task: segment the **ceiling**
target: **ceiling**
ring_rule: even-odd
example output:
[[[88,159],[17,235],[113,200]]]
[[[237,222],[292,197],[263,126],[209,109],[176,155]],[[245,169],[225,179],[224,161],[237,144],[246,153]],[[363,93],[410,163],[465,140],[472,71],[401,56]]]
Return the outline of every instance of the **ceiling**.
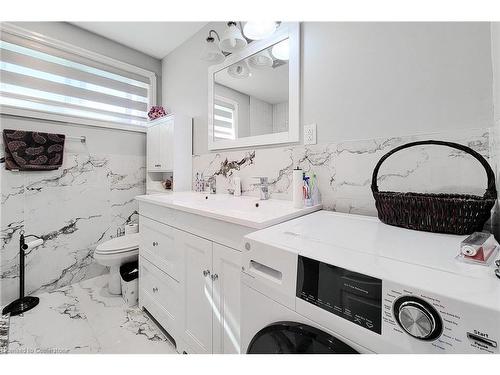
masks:
[[[159,59],[163,58],[169,53],[188,39],[206,25],[206,22],[72,22],[74,25],[132,48]]]

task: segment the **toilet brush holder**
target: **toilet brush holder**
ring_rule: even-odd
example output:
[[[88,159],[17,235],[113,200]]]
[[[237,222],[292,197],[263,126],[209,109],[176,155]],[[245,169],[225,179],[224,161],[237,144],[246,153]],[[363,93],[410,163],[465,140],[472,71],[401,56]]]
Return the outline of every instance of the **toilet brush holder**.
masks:
[[[20,285],[19,283],[20,294],[19,298],[9,304],[2,310],[2,314],[10,314],[10,316],[16,316],[32,309],[39,304],[39,297],[25,296],[25,259],[26,251],[33,249],[43,244],[43,239],[33,235],[24,236],[24,231],[21,230],[19,256],[19,275]],[[37,239],[26,244],[26,238],[33,237]]]

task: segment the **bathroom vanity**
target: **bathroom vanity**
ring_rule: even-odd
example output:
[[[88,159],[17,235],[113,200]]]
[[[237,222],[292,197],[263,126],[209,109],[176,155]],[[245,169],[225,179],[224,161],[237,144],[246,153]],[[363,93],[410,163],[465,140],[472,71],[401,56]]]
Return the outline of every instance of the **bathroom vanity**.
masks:
[[[179,353],[240,353],[240,281],[241,255],[244,235],[321,209],[321,205],[299,209],[293,208],[292,202],[272,199],[263,201],[253,197],[235,197],[230,195],[186,192],[166,195],[146,195],[138,197],[140,218],[140,239],[139,260],[140,266],[139,305],[150,313],[175,341]]]
[[[240,353],[240,280],[243,237],[250,233],[321,209],[321,205],[299,209],[294,208],[291,201],[268,199],[267,189],[262,200],[254,197],[237,197],[230,195],[187,192],[179,193],[175,187],[173,194],[139,196],[140,230],[139,263],[140,261],[139,304],[151,314],[173,338],[180,353]],[[300,54],[300,27],[298,23],[283,23],[272,37],[252,42],[246,49],[229,55],[222,63],[209,67],[208,74],[208,149],[213,150],[299,142]],[[154,158],[155,150],[161,151],[161,131],[153,128],[148,133],[148,172],[163,169],[163,163]],[[248,67],[263,64],[266,69],[254,69],[252,82],[244,80]],[[178,184],[178,178],[174,175],[174,186]],[[193,171],[190,166],[181,170]],[[279,55],[271,60],[272,53]],[[163,126],[168,126],[166,118]]]

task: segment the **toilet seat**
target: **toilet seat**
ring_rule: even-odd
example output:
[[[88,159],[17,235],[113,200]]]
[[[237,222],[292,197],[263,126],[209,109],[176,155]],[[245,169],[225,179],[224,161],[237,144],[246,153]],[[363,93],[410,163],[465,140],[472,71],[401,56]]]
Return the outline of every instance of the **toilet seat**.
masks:
[[[139,245],[139,233],[135,233],[133,234],[127,235],[115,238],[105,242],[101,244],[96,247],[95,254],[104,255],[111,255],[132,252],[138,249]]]
[[[109,267],[108,285],[107,287],[110,294],[117,295],[121,294],[121,282],[120,269],[121,265],[138,260],[139,248],[139,233],[134,233],[109,240],[97,246],[93,256],[96,262],[102,266]]]

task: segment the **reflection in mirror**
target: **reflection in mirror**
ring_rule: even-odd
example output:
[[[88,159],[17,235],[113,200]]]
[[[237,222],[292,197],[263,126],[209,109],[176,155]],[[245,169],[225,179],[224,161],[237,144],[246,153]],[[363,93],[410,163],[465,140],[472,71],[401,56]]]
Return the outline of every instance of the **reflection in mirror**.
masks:
[[[258,52],[251,56],[215,73],[213,111],[214,140],[232,140],[259,135],[288,132],[289,98],[289,44],[287,38],[280,42]]]

